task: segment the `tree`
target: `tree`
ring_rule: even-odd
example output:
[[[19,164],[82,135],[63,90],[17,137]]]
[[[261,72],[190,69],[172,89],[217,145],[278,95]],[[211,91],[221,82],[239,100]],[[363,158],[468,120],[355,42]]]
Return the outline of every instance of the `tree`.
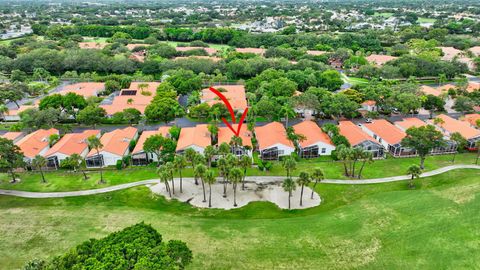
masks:
[[[311,176],[311,177],[314,182],[313,189],[312,187],[311,199],[313,199],[314,191],[316,187],[316,185],[320,182],[325,179],[325,176],[323,170],[319,168],[315,168]]]
[[[358,173],[358,179],[360,179],[362,175],[363,170],[367,162],[368,163],[372,163],[373,161],[373,156],[372,152],[365,150],[363,150],[359,158],[362,160],[362,164],[360,169]]]
[[[236,207],[237,206],[236,197],[237,184],[241,182],[243,178],[243,174],[241,170],[238,168],[232,168],[229,173],[229,180],[232,182],[234,195],[234,207]]]
[[[145,116],[148,120],[153,122],[157,121],[161,121],[167,123],[173,120],[178,116],[181,116],[183,113],[183,111],[177,100],[175,99],[157,96],[152,101],[145,109]]]
[[[223,179],[223,185],[224,189],[223,196],[225,199],[227,196],[226,191],[227,179],[228,175],[229,165],[225,157],[222,157],[217,160],[217,166],[219,169],[219,171]]]
[[[195,178],[200,178],[202,182],[203,196],[204,197],[203,202],[206,202],[206,200],[205,186],[204,177],[207,170],[207,168],[206,166],[202,164],[198,164],[194,169],[194,172]]]
[[[320,87],[324,87],[328,89],[330,91],[334,91],[339,89],[343,83],[343,81],[339,72],[335,70],[331,69],[330,69],[321,73],[320,78]]]
[[[168,182],[170,179],[170,175],[166,167],[165,169],[165,165],[164,165],[157,167],[157,172],[159,176],[160,181],[165,184],[165,185],[166,190],[169,194],[170,199],[172,197],[172,193]]]
[[[345,176],[351,176],[349,168],[350,166],[348,165],[351,159],[352,154],[351,156],[352,149],[342,144],[337,146],[336,151],[337,158],[342,161],[344,168],[344,172]]]
[[[58,134],[51,134],[48,139],[49,143],[49,145],[50,147],[54,145],[60,138],[60,135]]]
[[[231,152],[231,148],[230,147],[227,143],[223,142],[218,148],[218,154],[222,155],[224,157],[229,153]]]
[[[436,111],[443,111],[444,109],[445,101],[439,97],[429,94],[429,96],[428,94],[423,102],[423,107],[430,112],[430,119],[433,118],[433,113]]]
[[[411,177],[409,183],[409,187],[411,188],[415,187],[414,186],[413,180],[416,178],[417,180],[420,176],[422,172],[422,170],[419,166],[414,164],[409,167],[407,171],[407,174],[411,175]]]
[[[125,121],[127,121],[128,124],[131,125],[134,123],[138,123],[140,121],[141,117],[141,112],[138,110],[134,108],[127,108],[123,110],[123,117]]]
[[[300,206],[304,205],[303,204],[303,194],[304,186],[310,184],[311,180],[310,176],[308,173],[304,172],[300,172],[299,176],[297,180],[297,183],[300,187],[301,185],[300,202]]]
[[[212,158],[216,155],[217,151],[213,146],[209,145],[205,148],[204,153],[204,155],[207,161],[208,167],[211,168],[211,164]]]
[[[77,171],[77,169],[81,171],[84,177],[84,180],[87,180],[88,178],[84,170],[83,169],[85,161],[84,161],[83,157],[78,154],[74,153],[69,158],[70,163],[73,168],[74,171]]]
[[[177,240],[163,241],[162,237],[152,226],[142,223],[134,225],[120,231],[114,232],[101,239],[91,239],[82,243],[59,256],[52,258],[51,261],[40,263],[41,267],[36,269],[111,269],[115,268],[130,269],[184,269],[191,263],[192,257],[192,252],[184,242]]]
[[[457,111],[460,112],[464,113],[468,112],[472,112],[473,110],[474,105],[475,105],[473,101],[470,97],[464,96],[458,96],[455,100],[454,104],[452,108]]]
[[[415,149],[420,157],[420,167],[423,171],[424,167],[424,163],[426,156],[430,153],[432,149],[443,146],[444,144],[443,135],[440,131],[436,130],[434,126],[430,125],[418,127],[412,127],[406,130],[406,137],[403,138],[401,142],[402,146],[410,148]]]
[[[477,154],[475,163],[477,166],[480,156],[480,141],[477,141],[475,144],[475,146],[477,150]]]
[[[156,135],[149,136],[145,141],[143,145],[143,148],[145,152],[149,153],[153,153],[156,157],[160,165],[160,163],[162,159],[162,148],[165,144],[167,138],[163,137],[164,136],[160,134],[156,134]]]
[[[103,146],[102,142],[101,141],[97,136],[93,135],[87,138],[87,142],[89,149],[95,149],[97,154],[97,158],[101,159],[101,163],[99,167],[100,177],[101,178],[100,181],[101,184],[105,183],[103,176],[102,168],[104,165],[104,163],[103,156],[100,156],[99,151]]]
[[[180,155],[176,155],[173,162],[176,169],[178,170],[180,178],[180,192],[183,193],[183,185],[182,170],[187,166],[187,162],[184,156]]]
[[[295,182],[290,178],[286,178],[283,182],[282,185],[282,189],[283,187],[284,191],[288,192],[288,209],[291,209],[291,201],[292,193],[296,188]]]
[[[12,183],[16,183],[16,179],[14,169],[24,166],[24,156],[19,147],[13,143],[13,141],[0,137],[0,168],[5,169],[9,172],[12,178]]]
[[[36,169],[40,171],[42,178],[42,182],[46,184],[46,180],[44,176],[43,169],[46,165],[47,164],[47,160],[42,156],[37,154],[31,162],[31,166]]]
[[[168,174],[171,181],[172,187],[172,193],[175,194],[174,171],[175,168],[173,163],[169,161],[164,164],[164,168],[165,170]]]
[[[289,116],[290,117],[295,117],[296,115],[296,113],[292,107],[289,103],[285,103],[281,108],[280,113],[281,111],[281,115],[285,117],[286,121],[285,124],[288,129]]]
[[[216,182],[216,178],[214,172],[211,170],[209,169],[205,172],[203,181],[209,185],[209,206],[207,207],[211,208],[211,200],[212,190],[211,185],[215,183]]]
[[[464,149],[468,145],[468,141],[458,132],[455,132],[450,135],[450,140],[456,144],[456,150],[453,155],[452,162],[453,163],[455,162],[456,154],[460,151]]]
[[[245,190],[245,178],[247,174],[247,169],[251,167],[252,165],[252,160],[249,156],[245,155],[244,155],[240,157],[239,164],[243,169],[243,173],[242,186],[242,190]]]
[[[79,112],[77,116],[77,120],[78,122],[86,125],[95,127],[98,124],[104,119],[106,115],[106,111],[102,108],[97,106],[91,105],[89,105]]]
[[[282,164],[284,168],[285,169],[287,174],[287,178],[290,178],[291,174],[292,171],[295,170],[296,166],[296,162],[294,158],[291,156],[289,156],[284,159]]]
[[[218,126],[216,122],[213,122],[207,126],[207,128],[210,133],[210,134],[212,141],[213,144],[216,144],[217,140],[217,137],[219,130]]]

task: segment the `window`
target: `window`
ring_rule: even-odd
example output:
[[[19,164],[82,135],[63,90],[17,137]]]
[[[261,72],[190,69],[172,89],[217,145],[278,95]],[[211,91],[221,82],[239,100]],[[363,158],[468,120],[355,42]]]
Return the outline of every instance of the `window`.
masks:
[[[321,151],[322,154],[326,153],[326,148],[322,148]]]

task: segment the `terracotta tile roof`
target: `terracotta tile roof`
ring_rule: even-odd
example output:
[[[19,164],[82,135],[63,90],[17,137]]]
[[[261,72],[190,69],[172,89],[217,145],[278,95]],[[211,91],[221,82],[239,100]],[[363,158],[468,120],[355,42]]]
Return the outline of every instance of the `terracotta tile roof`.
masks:
[[[445,122],[442,124],[437,125],[450,134],[457,132],[461,134],[464,138],[468,139],[472,139],[480,136],[480,130],[478,130],[472,127],[467,123],[450,117],[444,114],[443,114],[436,116],[441,119]]]
[[[478,82],[469,82],[467,88],[467,92],[472,93],[470,92],[476,91],[480,91],[480,83]]]
[[[450,61],[458,55],[462,53],[462,51],[457,49],[453,47],[439,47],[439,49],[441,49],[444,55],[443,55],[441,59],[445,61]]]
[[[141,54],[140,54],[136,52],[137,53],[132,53],[129,57],[129,59],[139,62],[143,63],[145,59],[145,55]]]
[[[97,94],[105,90],[105,83],[99,82],[82,82],[80,83],[76,83],[69,85],[64,86],[58,93],[64,95],[68,93],[74,93],[78,95],[84,96],[85,98],[93,96],[97,96]]]
[[[456,85],[450,84],[447,84],[437,87],[438,90],[443,91],[447,91],[451,89],[455,89],[456,87]]]
[[[82,49],[102,49],[109,45],[108,43],[92,42],[79,42],[78,44],[81,50]]]
[[[316,56],[326,54],[324,53],[328,53],[326,51],[312,50],[307,50],[306,54],[307,52],[307,54]]]
[[[255,54],[262,55],[264,54],[266,50],[262,48],[235,48],[236,52],[243,53],[251,53]]]
[[[38,108],[34,105],[20,105],[20,107],[16,109],[12,109],[5,113],[6,116],[17,116],[22,112],[28,109]]]
[[[293,143],[289,140],[288,140],[286,131],[282,123],[277,122],[273,122],[266,125],[260,127],[256,127],[255,130],[256,137],[259,145],[259,149],[262,150],[269,148],[277,144],[282,144],[289,147],[294,148]]]
[[[185,57],[181,56],[183,57],[175,57],[174,60],[178,60],[193,59],[205,59],[210,60],[214,62],[218,62],[222,60],[223,59],[219,57],[205,56],[193,56]]]
[[[52,128],[47,130],[41,129],[27,135],[18,141],[15,145],[19,146],[24,155],[29,158],[33,158],[37,155],[44,149],[49,146],[49,139],[50,135],[55,134],[59,134],[59,130]]]
[[[133,151],[132,150],[132,154],[142,153],[144,144],[147,138],[154,135],[163,135],[161,136],[166,137],[169,135],[169,131],[170,127],[166,126],[162,126],[157,130],[147,131],[143,131],[137,142],[135,147]]]
[[[219,128],[218,137],[218,145],[222,144],[224,142],[228,144],[233,136],[234,136],[234,133],[227,127],[221,127]],[[248,131],[246,123],[243,123],[240,130],[239,136],[242,140],[242,144],[245,146],[249,146],[252,147],[251,138],[252,140],[252,132]],[[235,125],[232,125],[235,130],[237,130],[238,124],[233,124]]]
[[[227,99],[233,108],[235,110],[244,111],[247,106],[246,96],[245,89],[244,85],[217,85],[213,87],[220,91]],[[206,102],[211,106],[217,103],[223,103],[218,96],[211,91],[207,88],[202,90],[201,98],[202,102]],[[224,92],[220,90],[221,88],[227,91]]]
[[[371,131],[389,144],[394,145],[401,142],[401,141],[406,135],[406,133],[389,122],[387,120],[383,119],[377,119],[370,123],[366,123],[365,122],[364,127]]]
[[[60,153],[64,154],[68,156],[75,154],[80,154],[87,149],[88,149],[87,138],[93,135],[98,136],[100,135],[100,130],[86,130],[81,133],[72,133],[66,134],[54,145],[46,152],[44,156],[47,157]]]
[[[350,121],[340,121],[338,126],[340,134],[344,136],[349,142],[351,146],[355,146],[365,141],[371,141],[377,143],[375,139],[366,133],[359,127],[354,123]]]
[[[367,100],[363,102],[362,105],[369,106],[374,106],[376,105],[376,101],[372,100]]]
[[[14,141],[18,139],[23,136],[23,132],[8,132],[0,136],[1,137],[9,140]]]
[[[193,145],[204,148],[211,144],[211,138],[210,133],[208,130],[208,124],[200,124],[193,127],[182,128],[180,134],[177,144],[176,151],[183,150]]]
[[[127,127],[123,129],[117,129],[107,133],[103,134],[100,140],[103,146],[99,151],[101,152],[103,151],[111,153],[119,156],[123,156],[129,147],[130,141],[134,139],[138,132],[136,128],[132,127]],[[90,157],[96,155],[96,149],[91,149],[87,156]]]
[[[111,104],[100,105],[100,107],[104,108],[108,115],[112,115],[117,112],[120,112],[127,108],[134,108],[139,110],[143,114],[145,109],[150,103],[153,99],[156,94],[156,90],[160,83],[158,82],[132,82],[129,88],[122,90],[119,96],[115,96]],[[142,91],[146,91],[151,92],[151,96],[143,95],[141,90],[139,86],[141,84],[146,84],[149,86]],[[137,90],[136,95],[122,95],[123,92],[129,90]],[[127,102],[131,99],[132,101],[131,103]]]
[[[136,48],[137,47],[147,47],[152,45],[148,44],[127,44],[126,46],[129,51],[130,49],[130,51]]]
[[[442,92],[441,90],[430,86],[424,85],[423,84],[420,88],[421,91],[426,95],[433,95],[438,97],[439,96],[443,93]]]
[[[404,130],[406,130],[410,128],[411,127],[418,127],[425,126],[428,124],[423,121],[417,118],[411,117],[413,118],[404,118],[403,120],[394,122],[395,125]]]
[[[208,47],[195,47],[187,46],[185,47],[175,47],[176,51],[181,52],[186,52],[186,51],[202,49],[206,51],[208,53],[206,54],[212,55],[216,53],[217,53],[217,49],[212,48]]]
[[[397,57],[386,55],[370,54],[372,55],[367,56],[366,59],[369,63],[381,66],[390,61],[397,59],[399,57]]]
[[[329,136],[321,130],[321,129],[316,123],[312,121],[307,120],[293,126],[296,134],[300,134],[306,137],[306,139],[302,141],[299,141],[300,146],[303,148],[319,143],[318,142],[334,146]]]
[[[477,121],[480,120],[480,114],[466,114],[463,119],[462,121],[469,123],[472,126],[477,127]]]
[[[476,46],[474,47],[473,47],[469,49],[474,55],[479,56],[480,56],[480,46]]]

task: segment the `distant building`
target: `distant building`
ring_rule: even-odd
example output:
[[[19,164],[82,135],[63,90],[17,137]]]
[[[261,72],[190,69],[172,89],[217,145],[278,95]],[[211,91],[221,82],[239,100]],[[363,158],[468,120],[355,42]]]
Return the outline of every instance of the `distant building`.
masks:
[[[40,129],[29,134],[17,141],[16,144],[24,155],[25,162],[30,163],[35,157],[37,155],[43,156],[50,148],[49,141],[51,135],[55,134],[59,136],[59,130],[52,128],[47,130],[43,129]]]

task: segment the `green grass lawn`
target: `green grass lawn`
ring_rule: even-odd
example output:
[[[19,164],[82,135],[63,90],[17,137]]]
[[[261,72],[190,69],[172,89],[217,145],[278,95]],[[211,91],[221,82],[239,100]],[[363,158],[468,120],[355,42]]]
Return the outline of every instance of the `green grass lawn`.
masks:
[[[210,46],[209,47],[219,50],[221,50],[225,49],[229,47],[228,45],[220,44],[206,43]],[[168,41],[162,41],[159,43],[165,43],[171,46],[176,47],[177,47],[178,44],[188,44],[188,42],[184,42]]]
[[[322,205],[311,209],[290,211],[281,210],[271,203],[262,202],[252,203],[242,208],[228,211],[197,209],[176,201],[169,202],[162,197],[153,196],[145,186],[122,191],[94,196],[59,199],[28,199],[0,196],[0,232],[2,236],[0,243],[1,269],[16,269],[32,258],[45,258],[59,254],[88,239],[102,237],[111,232],[142,221],[151,224],[167,239],[179,239],[185,241],[194,253],[193,263],[189,269],[473,269],[480,264],[479,242],[480,202],[480,172],[473,170],[459,170],[437,176],[418,180],[414,190],[409,189],[406,182],[359,186],[322,184],[316,188],[323,199]]]
[[[435,23],[436,21],[436,19],[432,18],[431,18],[422,17],[418,18],[417,22],[420,23]]]
[[[389,18],[393,16],[394,14],[395,13],[385,12],[377,12],[373,15],[377,17]]]
[[[354,85],[362,84],[366,84],[370,81],[368,80],[363,78],[353,77],[348,76],[343,73],[342,74],[342,78],[344,82]]]
[[[90,178],[85,181],[81,173],[76,173],[64,171],[53,171],[44,173],[48,183],[41,183],[41,178],[40,173],[36,172],[20,173],[19,177],[22,181],[14,184],[9,183],[10,179],[10,175],[3,173],[0,174],[0,189],[10,189],[30,191],[66,191],[90,189],[149,179],[158,178],[154,167],[134,167],[120,171],[113,169],[104,170],[104,174],[107,184],[98,184],[100,177],[98,172],[94,171],[88,172]],[[419,158],[402,158],[400,159],[388,158],[383,160],[377,160],[372,164],[366,165],[363,172],[363,178],[377,178],[400,175],[405,175],[408,167],[413,164],[419,164]],[[318,167],[323,169],[328,179],[345,179],[343,172],[343,163],[339,162],[334,162],[325,156],[317,159],[303,160],[297,163],[297,168],[292,174],[297,175],[302,171],[310,172]],[[425,165],[425,171],[427,171],[451,165],[452,155],[428,156]],[[282,176],[286,174],[281,162],[274,162],[271,171],[261,171],[257,168],[252,167],[246,171],[248,175]],[[475,160],[476,155],[472,153],[458,154],[455,164],[473,164]],[[188,177],[194,176],[191,168],[186,168],[181,175]]]

